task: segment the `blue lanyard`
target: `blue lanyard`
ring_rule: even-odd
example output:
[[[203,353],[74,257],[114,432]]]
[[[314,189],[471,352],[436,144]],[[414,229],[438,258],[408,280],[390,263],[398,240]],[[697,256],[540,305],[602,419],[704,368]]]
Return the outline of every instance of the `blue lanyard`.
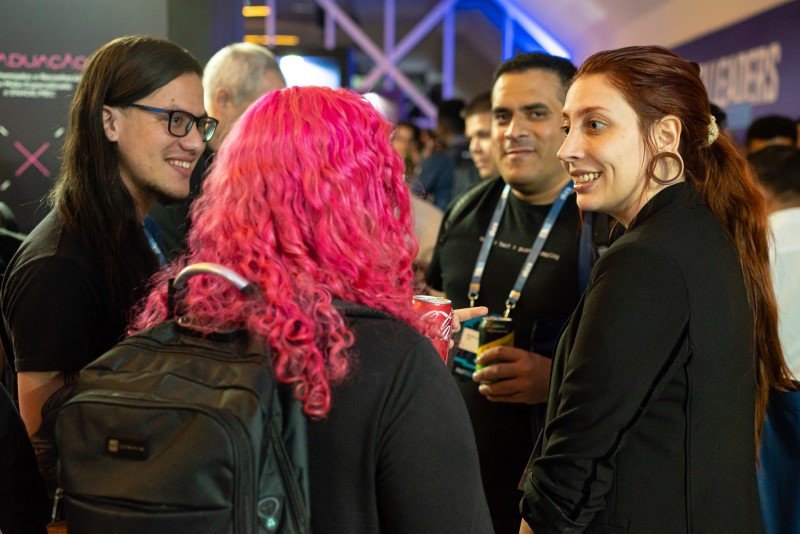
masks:
[[[561,191],[557,199],[551,207],[542,225],[512,289],[505,303],[506,307],[504,316],[508,317],[511,311],[515,308],[525,284],[549,236],[553,226],[568,197],[573,191],[573,186],[570,181]],[[477,259],[469,287],[468,297],[471,308],[478,299],[482,277],[493,242],[494,243],[501,219],[506,206],[511,187],[506,184],[493,214]]]
[[[149,245],[151,249],[156,256],[161,266],[164,267],[168,265],[168,262],[166,258],[148,226],[148,222],[146,219],[142,227],[146,237]]]

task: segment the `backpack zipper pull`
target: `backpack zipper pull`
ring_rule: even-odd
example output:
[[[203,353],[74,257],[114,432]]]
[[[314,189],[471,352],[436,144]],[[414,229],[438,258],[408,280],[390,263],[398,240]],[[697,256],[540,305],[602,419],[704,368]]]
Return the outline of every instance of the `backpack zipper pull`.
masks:
[[[63,495],[63,489],[60,487],[58,487],[55,492],[54,500],[51,515],[51,522],[55,523],[58,517],[58,507],[60,503],[61,499]]]

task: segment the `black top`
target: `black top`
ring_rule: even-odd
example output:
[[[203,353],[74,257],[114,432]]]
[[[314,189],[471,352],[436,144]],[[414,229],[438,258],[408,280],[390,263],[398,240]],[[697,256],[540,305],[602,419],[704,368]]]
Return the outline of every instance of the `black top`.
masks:
[[[113,305],[108,294],[100,265],[90,257],[75,237],[66,229],[57,210],[52,210],[25,240],[10,265],[3,281],[2,304],[4,327],[0,333],[7,356],[12,357],[17,371],[77,371],[107,350],[123,337],[128,318],[127,311]]]
[[[478,385],[470,380],[456,376],[456,381],[468,408],[478,444],[483,482],[497,534],[519,531],[518,501],[522,494],[517,487],[539,430],[534,409],[526,404],[490,402],[478,392]],[[535,322],[539,323],[537,330],[555,336],[579,300],[578,260],[579,238],[577,205],[571,197],[565,204],[522,292],[520,300],[513,313],[516,347],[531,351],[531,335]],[[499,178],[478,185],[454,203],[445,216],[431,264],[427,272],[428,282],[434,289],[443,290],[455,308],[470,306],[467,296],[469,283],[484,236],[505,183]],[[484,271],[478,304],[488,306],[491,314],[503,314],[505,301],[551,206],[536,206],[520,201],[511,193]]]
[[[685,183],[666,188],[642,209],[634,226],[596,263],[589,286],[559,344],[553,369],[542,455],[534,462],[522,507],[535,532],[627,532],[636,533],[709,532],[746,533],[762,531],[755,474],[754,437],[755,390],[752,317],[737,254],[729,238],[698,195]]]
[[[111,299],[101,266],[86,250],[76,237],[68,231],[58,211],[54,209],[44,218],[24,241],[10,264],[3,281],[0,298],[3,320],[0,336],[6,354],[16,372],[43,372],[60,371],[68,374],[77,372],[117,343],[124,336],[128,322],[128,309]],[[49,420],[44,413],[42,428],[32,437],[40,469],[50,489],[54,489],[56,465]]]
[[[379,532],[436,533],[451,532],[485,534],[491,530],[486,502],[482,491],[474,439],[464,405],[446,369],[429,341],[405,324],[365,308],[349,312],[346,319],[355,336],[355,365],[344,383],[334,388],[330,413],[323,421],[310,421],[308,427],[312,530],[316,533],[362,533]]]
[[[531,330],[535,321],[547,317],[568,317],[579,299],[578,268],[579,216],[574,197],[570,197],[566,202],[523,290],[521,298],[512,314],[515,324],[517,347],[529,349]],[[505,184],[502,179],[497,178],[478,185],[457,201],[445,215],[431,263],[426,274],[428,284],[434,289],[445,292],[455,308],[470,306],[467,296],[470,280],[484,236]],[[488,257],[476,306],[487,306],[491,314],[502,314],[505,310],[505,301],[550,209],[551,205],[531,205],[518,199],[511,192],[495,240]]]
[[[21,420],[4,388],[0,386],[0,530],[5,534],[19,534],[44,533],[48,517],[48,501],[44,483],[37,469],[34,453]]]
[[[3,281],[1,301],[4,328],[0,329],[0,335],[7,356],[13,360],[16,371],[77,371],[107,350],[123,337],[128,318],[127,311],[113,305],[110,301],[100,265],[90,257],[76,238],[66,229],[57,210],[52,210],[24,241],[11,263]]]

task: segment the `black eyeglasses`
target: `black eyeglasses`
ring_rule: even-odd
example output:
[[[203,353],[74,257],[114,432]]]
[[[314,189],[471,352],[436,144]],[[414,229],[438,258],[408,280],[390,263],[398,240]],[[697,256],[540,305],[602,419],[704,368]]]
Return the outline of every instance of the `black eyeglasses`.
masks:
[[[218,124],[218,120],[211,117],[198,117],[186,111],[180,110],[171,110],[150,106],[132,103],[127,105],[135,108],[154,113],[163,113],[168,115],[168,132],[172,135],[178,137],[184,137],[190,133],[192,127],[196,124],[199,132],[205,142],[209,141],[212,137]]]

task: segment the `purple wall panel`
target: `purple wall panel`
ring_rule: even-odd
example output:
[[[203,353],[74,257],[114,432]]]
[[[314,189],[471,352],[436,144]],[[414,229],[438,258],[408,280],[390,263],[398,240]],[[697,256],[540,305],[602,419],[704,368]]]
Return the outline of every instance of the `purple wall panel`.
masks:
[[[672,49],[683,57],[698,62],[711,100],[725,109],[728,114],[728,125],[741,141],[744,131],[754,118],[772,114],[786,115],[794,119],[800,118],[800,1],[793,1],[760,14],[747,20]]]

